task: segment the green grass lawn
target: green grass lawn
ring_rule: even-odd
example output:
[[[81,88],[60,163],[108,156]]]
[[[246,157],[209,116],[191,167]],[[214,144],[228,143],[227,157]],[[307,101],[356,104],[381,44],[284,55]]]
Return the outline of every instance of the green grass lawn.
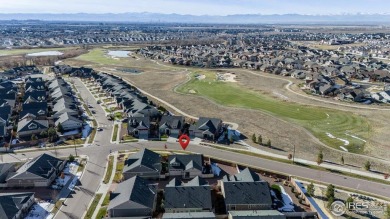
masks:
[[[116,124],[115,123],[112,137],[112,141],[116,141],[117,139],[118,128],[119,128],[118,124]]]
[[[114,114],[115,118],[115,119],[119,119],[119,120],[123,118],[122,113],[123,112],[117,112]]]
[[[92,216],[94,212],[95,211],[99,201],[101,199],[102,195],[101,193],[98,193],[93,200],[93,201],[90,207],[89,207],[87,212],[84,218],[85,219],[92,219]]]
[[[110,193],[106,193],[106,195],[102,203],[103,208],[104,206],[108,206],[110,201]]]
[[[82,158],[84,159],[80,160],[77,172],[81,172],[84,171],[85,166],[84,162],[85,163],[87,159],[86,158]]]
[[[96,217],[96,219],[99,219],[104,218],[107,212],[107,207],[103,207],[101,208],[100,208],[98,213]]]
[[[93,143],[96,133],[96,129],[95,128],[93,129],[92,130],[89,137],[88,144],[89,144]]]
[[[337,149],[341,150],[340,146],[343,146],[351,152],[362,153],[364,149],[364,142],[360,140],[347,135],[346,133],[365,139],[369,138],[370,129],[370,125],[367,120],[354,114],[325,108],[308,106],[277,100],[244,88],[234,83],[220,82],[215,80],[217,76],[212,72],[203,71],[199,73],[206,75],[206,79],[200,80],[194,78],[195,72],[191,80],[177,89],[178,92],[189,94],[189,89],[196,92],[194,95],[204,96],[220,104],[228,106],[254,109],[259,110],[295,123],[304,127],[324,143]],[[351,143],[345,146],[343,142],[337,139],[338,138],[347,140]],[[331,138],[327,134],[328,132],[337,138]]]
[[[63,200],[58,200],[55,204],[55,205],[51,212],[54,216],[55,215],[61,207],[63,203]]]
[[[78,57],[76,58],[83,61],[97,62],[95,63],[97,63],[109,65],[119,65],[123,64],[123,60],[119,59],[114,59],[106,55],[106,51],[102,49],[94,49],[89,52]]]
[[[85,140],[84,140],[77,138],[79,139],[71,140],[72,139],[65,141],[66,146],[67,145],[73,145],[84,144],[85,142]]]
[[[112,173],[113,167],[114,158],[113,156],[109,156],[109,159],[106,173],[104,177],[103,183],[107,184],[109,181]]]
[[[112,102],[114,100],[111,98],[106,98],[108,99],[103,99],[104,104],[105,103]]]
[[[119,183],[122,179],[122,173],[124,166],[124,161],[118,161],[117,163],[115,175],[113,181]]]

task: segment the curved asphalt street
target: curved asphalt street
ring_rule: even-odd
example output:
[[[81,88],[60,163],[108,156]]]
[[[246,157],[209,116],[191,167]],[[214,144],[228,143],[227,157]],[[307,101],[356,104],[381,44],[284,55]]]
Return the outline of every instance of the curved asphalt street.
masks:
[[[166,143],[168,150],[182,150],[178,143],[156,142],[141,142],[125,144],[110,144],[113,122],[106,119],[104,110],[100,106],[96,104],[92,95],[82,84],[79,80],[75,80],[75,84],[84,100],[88,100],[89,104],[93,106],[96,112],[95,116],[100,126],[109,125],[108,127],[104,127],[102,132],[97,132],[94,144],[89,146],[77,149],[78,155],[87,155],[89,159],[83,175],[80,180],[80,190],[75,190],[75,193],[70,196],[55,217],[59,219],[70,218],[81,218],[99,187],[103,177],[107,162],[107,157],[111,151],[124,150],[131,150],[145,148],[163,150]],[[286,174],[310,179],[325,183],[331,183],[335,185],[349,188],[355,190],[373,194],[377,196],[390,197],[390,185],[384,184],[353,178],[331,173],[288,164],[227,151],[204,146],[192,145],[187,146],[187,151],[204,154],[206,156],[216,157],[245,165],[255,166],[263,169],[275,171]],[[30,152],[14,154],[7,154],[3,155],[3,162],[14,162],[37,156],[43,153],[41,150],[36,152]],[[74,148],[58,150],[57,156],[64,157],[75,153]],[[47,151],[46,153],[55,155],[54,151]]]

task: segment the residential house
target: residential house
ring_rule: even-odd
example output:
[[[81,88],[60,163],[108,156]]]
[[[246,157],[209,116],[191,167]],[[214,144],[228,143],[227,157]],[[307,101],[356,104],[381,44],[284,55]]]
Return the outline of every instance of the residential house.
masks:
[[[38,156],[33,159],[28,161],[21,166],[16,172],[10,172],[7,177],[6,182],[8,187],[48,187],[60,173],[64,168],[66,161],[59,159],[48,154],[45,153],[39,156]]]
[[[7,177],[10,172],[14,172],[15,170],[15,165],[11,163],[0,163],[0,183],[5,183],[5,181]]]
[[[210,139],[214,140],[218,139],[222,126],[222,120],[214,118],[212,118],[200,117],[196,124],[191,126],[189,132],[190,133],[190,137],[196,137],[206,139]]]
[[[32,193],[0,193],[0,218],[3,219],[22,219],[26,217],[30,208],[35,202],[35,200],[34,193],[30,192]]]
[[[127,130],[128,128],[128,134],[140,139],[147,139],[149,138],[150,130],[150,121],[149,117],[129,117],[128,120],[128,125]]]
[[[82,128],[83,122],[77,118],[73,116],[69,113],[66,112],[62,114],[55,120],[55,125],[57,128],[60,123],[64,131],[68,131]]]
[[[192,212],[211,212],[213,209],[211,198],[211,189],[207,182],[201,177],[198,176],[186,183],[183,183],[176,178],[172,179],[169,183],[165,188],[164,193],[164,204],[165,212],[169,213]]]
[[[37,135],[41,133],[42,131],[46,131],[49,127],[49,123],[48,120],[40,120],[28,118],[24,118],[18,122],[18,130],[17,128],[18,136],[21,137],[28,137],[34,134]]]
[[[123,173],[124,179],[128,179],[135,176],[139,176],[143,178],[152,179],[159,179],[162,167],[161,160],[161,155],[145,148],[140,151],[134,154],[130,155],[126,161],[125,161],[123,169]]]
[[[169,175],[172,176],[182,176],[184,179],[193,178],[197,176],[202,176],[204,163],[203,155],[201,154],[176,154],[172,155],[168,155],[168,167]]]
[[[6,135],[7,137],[7,121],[0,117],[0,139],[3,139]]]
[[[169,116],[165,115],[163,116],[162,116],[160,121],[159,123],[159,127],[160,135],[162,135],[164,134],[168,136],[178,138],[183,128],[184,124],[184,118],[181,116]]]
[[[156,206],[157,186],[139,176],[135,176],[125,181],[120,183],[116,188],[110,195],[111,200],[107,209],[109,213],[109,218],[126,218],[130,217],[143,218],[151,218]]]
[[[246,168],[239,173],[235,175],[228,176],[224,176],[221,185],[221,191],[225,199],[226,209],[227,211],[250,210],[271,210],[272,202],[269,185],[266,181],[260,179],[259,175],[250,170],[251,169]]]

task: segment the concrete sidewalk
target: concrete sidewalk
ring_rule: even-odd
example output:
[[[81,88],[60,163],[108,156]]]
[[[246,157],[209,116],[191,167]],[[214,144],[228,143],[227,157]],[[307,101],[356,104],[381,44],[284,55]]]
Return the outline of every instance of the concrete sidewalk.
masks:
[[[100,209],[106,195],[112,183],[115,176],[116,169],[117,163],[118,153],[117,151],[112,153],[114,156],[113,168],[112,171],[109,182],[106,184],[102,183],[104,182],[102,181],[99,188],[95,194],[99,194],[99,193],[103,194],[97,205],[95,210],[92,216],[92,218],[96,218],[97,215]]]
[[[348,168],[344,166],[334,165],[329,163],[323,162],[320,166],[321,167],[343,172],[356,174],[359,175],[365,176],[377,179],[385,180],[384,175],[366,171],[356,169],[352,168]],[[288,161],[289,159],[285,156],[276,154],[253,147],[248,145],[248,149],[239,149],[218,144],[206,143],[204,143],[200,145],[209,145],[212,147],[213,145],[231,150],[240,151],[249,151],[257,154],[264,155],[270,157],[281,159]],[[316,162],[298,158],[295,158],[295,162],[316,166],[318,166]],[[386,180],[390,182],[390,178]]]

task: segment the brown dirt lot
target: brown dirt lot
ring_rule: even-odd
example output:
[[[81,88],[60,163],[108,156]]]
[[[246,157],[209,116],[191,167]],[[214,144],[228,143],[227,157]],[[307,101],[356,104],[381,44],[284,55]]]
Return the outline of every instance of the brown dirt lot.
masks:
[[[222,106],[200,96],[180,94],[173,92],[175,86],[187,80],[187,73],[196,69],[189,68],[187,72],[183,67],[177,67],[170,65],[159,65],[150,60],[129,58],[123,66],[142,70],[142,74],[137,74],[125,73],[119,70],[121,66],[111,66],[82,61],[75,59],[66,60],[65,63],[78,66],[85,65],[126,78],[144,90],[166,101],[187,113],[196,116],[218,117],[225,121],[229,121],[237,123],[241,132],[245,135],[250,137],[253,133],[262,134],[264,140],[272,139],[272,144],[276,146],[279,150],[274,150],[263,147],[261,148],[265,150],[271,150],[275,153],[286,155],[293,151],[293,145],[296,145],[296,157],[312,160],[315,160],[320,148],[322,148],[327,160],[339,162],[341,156],[341,152],[328,149],[323,147],[306,129],[260,111],[254,110]],[[246,73],[242,70],[235,70],[238,76],[239,85],[247,86],[253,90],[279,98],[280,94],[288,97],[290,101],[306,104],[312,104],[322,106],[329,107],[329,104],[323,103],[300,97],[287,91],[283,88],[286,82],[276,79],[264,78],[251,74]],[[379,155],[383,156],[383,151],[388,151],[389,145],[385,145],[385,136],[389,136],[389,130],[385,128],[386,121],[390,120],[385,113],[380,113],[367,110],[358,110],[359,114],[367,117],[374,122],[376,131],[372,137],[372,141],[368,146],[373,145],[381,150],[379,152],[372,150],[374,155]],[[361,159],[352,154],[343,155],[346,162],[360,166],[364,164]],[[384,167],[378,162],[374,162],[374,168],[383,169]],[[332,108],[347,110],[352,110],[349,108],[332,105]],[[273,94],[274,90],[278,95]]]

